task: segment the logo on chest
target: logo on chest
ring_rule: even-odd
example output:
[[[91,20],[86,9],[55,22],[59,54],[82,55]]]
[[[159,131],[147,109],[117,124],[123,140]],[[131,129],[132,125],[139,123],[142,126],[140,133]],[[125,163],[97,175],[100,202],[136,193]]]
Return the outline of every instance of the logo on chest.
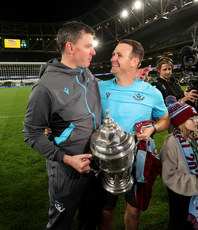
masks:
[[[135,100],[140,101],[144,100],[145,98],[142,93],[136,93],[133,97]]]
[[[111,94],[110,92],[106,92],[106,96],[108,99]]]
[[[87,79],[86,77],[86,83],[90,82],[89,76]]]
[[[63,91],[67,94],[69,95],[69,88],[64,88]]]

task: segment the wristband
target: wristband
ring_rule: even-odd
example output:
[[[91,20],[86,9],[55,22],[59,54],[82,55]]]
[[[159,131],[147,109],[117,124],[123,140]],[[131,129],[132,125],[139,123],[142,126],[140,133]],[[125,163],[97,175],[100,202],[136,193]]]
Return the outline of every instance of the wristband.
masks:
[[[153,129],[154,127],[154,132],[151,134],[154,135],[157,131],[157,130],[154,124],[155,123],[152,123]]]

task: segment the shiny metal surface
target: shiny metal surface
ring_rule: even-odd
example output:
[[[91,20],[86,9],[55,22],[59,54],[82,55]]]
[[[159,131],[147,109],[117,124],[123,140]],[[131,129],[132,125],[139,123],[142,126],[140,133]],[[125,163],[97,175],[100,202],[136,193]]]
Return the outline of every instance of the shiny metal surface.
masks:
[[[90,145],[93,156],[99,166],[100,171],[103,173],[103,187],[108,191],[114,194],[118,194],[123,193],[127,191],[132,187],[133,183],[133,179],[131,173],[132,168],[132,164],[134,160],[134,157],[132,151],[135,147],[135,143],[134,134],[125,131],[117,124],[113,120],[110,116],[108,109],[105,114],[107,114],[103,124],[99,128],[99,129],[95,131],[91,137],[91,145]]]

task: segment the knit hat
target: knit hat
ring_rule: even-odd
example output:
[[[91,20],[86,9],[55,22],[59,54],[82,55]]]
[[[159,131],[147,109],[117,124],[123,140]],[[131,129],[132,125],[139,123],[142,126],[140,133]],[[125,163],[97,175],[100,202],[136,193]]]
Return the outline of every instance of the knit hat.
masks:
[[[183,123],[190,118],[198,115],[198,114],[194,107],[191,106],[181,101],[177,101],[175,96],[167,96],[165,100],[166,105],[168,108],[170,118],[172,123],[174,127],[178,127],[179,126]]]

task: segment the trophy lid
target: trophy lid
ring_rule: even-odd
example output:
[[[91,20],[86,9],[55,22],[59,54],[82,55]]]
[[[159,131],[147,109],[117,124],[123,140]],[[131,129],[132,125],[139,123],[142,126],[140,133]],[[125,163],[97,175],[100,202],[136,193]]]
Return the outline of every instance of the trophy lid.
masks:
[[[91,149],[94,155],[100,155],[100,159],[101,158],[103,154],[103,158],[117,155],[120,153],[121,155],[126,149],[131,148],[131,144],[135,146],[135,141],[132,134],[123,130],[118,124],[114,122],[113,118],[109,115],[109,111],[107,109],[106,112],[106,116],[104,120],[104,123],[100,126],[98,130],[94,132],[91,138]]]

